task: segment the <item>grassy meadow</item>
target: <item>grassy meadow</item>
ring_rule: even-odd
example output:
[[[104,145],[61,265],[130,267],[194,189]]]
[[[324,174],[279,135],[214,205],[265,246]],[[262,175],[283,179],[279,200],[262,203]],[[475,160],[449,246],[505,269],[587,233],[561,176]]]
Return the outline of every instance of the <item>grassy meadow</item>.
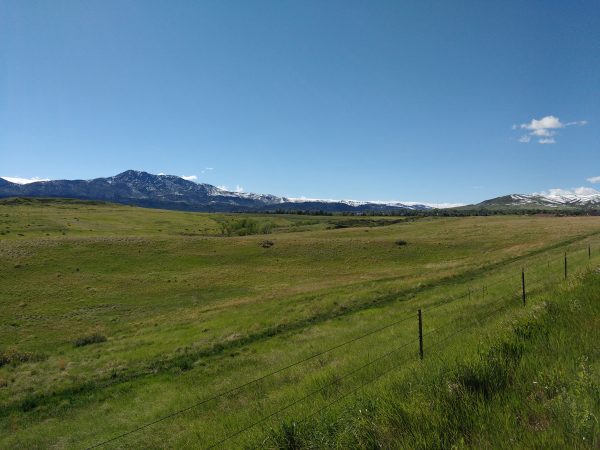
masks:
[[[0,210],[0,448],[86,448],[108,441],[101,448],[218,447],[222,448],[383,447],[414,448],[477,448],[510,446],[503,433],[514,431],[514,446],[544,445],[561,437],[565,445],[598,446],[598,396],[587,391],[598,386],[598,347],[573,332],[579,319],[590,337],[598,337],[598,275],[587,269],[600,264],[600,217],[511,216],[440,218],[209,214],[166,211],[78,201],[3,201]],[[547,392],[532,392],[533,419],[522,415],[515,426],[513,413],[521,394],[526,395],[541,367],[550,381],[563,400],[554,416],[544,409]],[[425,361],[418,362],[416,309],[423,308]],[[521,268],[526,272],[528,303],[524,309],[521,298]],[[307,361],[252,383],[248,382],[307,357]],[[459,409],[453,423],[441,413],[450,404]],[[120,435],[155,420],[159,422],[125,436]],[[564,252],[568,254],[568,280],[564,281]],[[491,384],[488,378],[492,372],[501,374]],[[213,399],[214,394],[245,386]],[[173,417],[163,417],[196,404]]]

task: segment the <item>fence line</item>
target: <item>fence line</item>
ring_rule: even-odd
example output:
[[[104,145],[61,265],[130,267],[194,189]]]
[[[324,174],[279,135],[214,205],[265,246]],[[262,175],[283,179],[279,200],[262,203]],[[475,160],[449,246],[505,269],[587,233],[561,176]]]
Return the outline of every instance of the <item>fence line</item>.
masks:
[[[354,369],[337,378],[333,381],[322,386],[318,389],[312,391],[304,396],[266,416],[239,430],[217,442],[210,445],[207,449],[213,448],[223,443],[264,422],[272,417],[319,393],[342,380],[346,379],[358,372],[391,355],[407,347],[411,344],[413,344],[418,340],[414,339],[397,347],[392,350],[381,355],[373,360]]]
[[[396,365],[378,375],[374,378],[360,385],[356,388],[341,396],[301,419],[296,423],[301,423],[319,414],[334,404],[346,398],[362,389],[364,387],[375,382],[382,377],[393,370],[397,369],[400,366]],[[438,348],[436,353],[435,349],[433,355],[439,356],[440,344],[446,342],[457,335],[471,328],[475,323],[479,323],[481,320],[493,315],[502,310],[512,305],[510,304],[504,304],[472,322],[468,325],[459,329],[435,343],[435,347],[439,347]],[[551,281],[542,285],[544,288],[552,284],[557,284],[561,281]],[[510,293],[492,304],[496,304],[506,299],[511,297]],[[585,249],[588,253],[588,260],[591,261],[591,246]],[[566,274],[567,262],[565,256],[565,272]],[[441,358],[440,359],[444,364],[445,362]],[[438,328],[434,330],[434,332],[440,328]],[[421,319],[420,314],[419,315],[419,319]]]
[[[375,382],[382,377],[393,370],[397,369],[400,365],[396,365],[378,375],[374,378],[363,383],[356,388],[341,396],[301,419],[296,423],[301,423],[319,414],[334,404],[344,399],[357,392],[366,386]],[[481,317],[479,317],[466,326],[459,329],[435,343],[436,347],[440,347],[440,344],[446,342],[457,335],[471,328],[475,323],[479,323],[481,320],[491,316],[504,309],[512,305],[510,304],[506,304],[495,309]],[[494,304],[511,297],[511,295],[507,295],[492,304]],[[560,282],[552,281],[543,285],[545,287],[551,284],[556,284]],[[587,248],[589,259],[591,260],[591,248]],[[439,348],[437,353],[434,351],[433,355],[439,355]],[[432,331],[434,332],[440,329],[438,328]],[[564,267],[567,267],[566,262]],[[446,361],[440,360],[444,363]]]
[[[348,374],[339,378],[316,391],[281,408],[265,417],[206,447],[208,449],[212,449],[253,428],[284,411],[339,381],[357,372],[388,355],[389,354],[385,354],[369,363],[362,366]],[[296,423],[301,423],[322,412],[334,404],[344,399],[357,392],[366,386],[373,383],[388,373],[400,367],[396,365],[378,375],[374,378],[363,383],[354,389],[330,402],[317,410],[309,414]],[[512,305],[509,303],[501,306],[482,316],[478,317],[467,325],[459,329],[435,343],[434,346],[439,347],[442,343],[446,342],[457,335],[469,329],[476,324]],[[423,334],[419,329],[419,334],[423,337],[436,332],[450,324],[448,323],[442,326]],[[515,294],[508,294],[503,296],[490,305],[494,305],[515,296]],[[405,347],[411,343],[419,342],[418,338],[400,347]],[[509,278],[509,276],[503,280],[499,280],[496,284]],[[419,314],[419,323],[421,323],[421,314]],[[464,295],[454,299],[464,298]],[[587,247],[585,250],[590,251]],[[438,306],[429,309],[434,309]],[[552,284],[552,282],[545,285]],[[396,352],[394,351],[388,353]]]
[[[363,334],[326,349],[265,374],[242,384],[215,394],[186,407],[160,417],[155,420],[88,447],[91,449],[100,447],[150,427],[158,423],[182,414],[219,398],[229,395],[258,382],[323,355],[400,324],[414,318],[413,313],[383,326],[374,328]],[[234,438],[301,402],[322,391],[326,388],[357,373],[362,370],[418,341],[418,338],[407,342],[354,369],[333,381],[281,408],[226,437],[212,444],[208,448],[213,448]],[[303,418],[300,423],[321,412],[333,404],[350,395],[400,366],[396,365],[380,374],[372,380],[362,384],[357,388]],[[438,304],[422,309],[422,312],[429,312],[471,296],[472,291],[469,287],[469,291],[461,295],[440,299]],[[510,303],[478,318],[472,323],[443,338],[434,345],[438,345],[467,330],[476,322],[482,320],[511,305]],[[484,294],[489,288],[516,278],[514,275],[501,278],[491,283],[484,285]],[[572,251],[570,255],[586,250],[589,262],[592,258],[592,248],[590,243],[586,248]],[[427,332],[422,337],[430,335],[456,322],[451,320],[450,322]],[[527,276],[528,295],[531,291],[530,286],[543,279]],[[494,305],[516,294],[512,293],[500,297],[497,301],[485,304],[485,306]],[[528,274],[529,270],[536,270],[530,265],[524,265],[523,274]],[[567,268],[568,260],[565,251],[565,280],[567,277]],[[555,282],[551,282],[541,285],[544,289]],[[519,260],[506,263],[510,265]],[[565,281],[561,277],[558,282]],[[566,244],[570,248],[573,244]],[[558,250],[559,247],[550,251]]]
[[[332,386],[342,380],[346,379],[364,369],[385,358],[419,341],[418,337],[409,341],[397,347],[354,369],[338,377],[333,381],[325,384],[319,388],[292,402],[282,407],[268,415],[262,418],[224,438],[206,447],[207,449],[211,449],[228,441],[275,416],[303,401],[323,391],[328,387]],[[451,324],[451,322],[422,334],[422,338],[437,332],[441,329],[445,328]],[[491,304],[495,304],[511,296],[508,295]],[[481,316],[478,320],[484,319],[490,315]],[[497,310],[492,311],[496,312]]]
[[[397,364],[384,371],[373,378],[359,385],[359,386],[344,394],[309,414],[296,423],[302,423],[319,414],[333,405],[359,391],[363,388],[377,381],[385,375],[399,368],[400,364]],[[438,344],[448,340],[450,338],[470,328],[474,324],[472,323],[467,326],[460,329],[448,337],[441,340]],[[504,305],[499,308],[479,318],[477,321],[484,319],[494,314],[500,310],[511,305]],[[209,449],[215,447],[210,445]],[[504,296],[503,300],[507,298]]]
[[[338,378],[334,381],[326,384],[320,388],[285,406],[220,440],[206,447],[208,450],[216,447],[265,422],[269,419],[288,409],[346,378],[399,350],[419,341],[419,339],[414,339],[391,351],[386,353],[348,373]],[[457,335],[469,329],[475,324],[489,317],[512,305],[510,304],[504,304],[488,313],[476,318],[467,325],[459,329],[440,340],[435,342],[434,346],[436,347]],[[360,386],[303,418],[297,423],[301,423],[323,411],[333,404],[352,394],[382,377],[384,375],[398,368],[400,365],[396,365],[385,371],[373,379],[362,384]],[[441,329],[445,328],[453,322],[450,322],[420,335],[423,337],[436,333]],[[508,293],[490,304],[493,305],[497,304],[514,296]]]
[[[414,316],[408,315],[401,319],[381,327],[372,330],[364,334],[341,343],[337,345],[285,366],[242,384],[225,391],[219,393],[195,403],[185,408],[173,412],[148,423],[109,439],[93,445],[89,449],[97,448],[142,430],[158,423],[186,412],[218,398],[231,394],[253,384],[303,363],[345,346],[349,344],[392,327],[401,323],[407,321]]]

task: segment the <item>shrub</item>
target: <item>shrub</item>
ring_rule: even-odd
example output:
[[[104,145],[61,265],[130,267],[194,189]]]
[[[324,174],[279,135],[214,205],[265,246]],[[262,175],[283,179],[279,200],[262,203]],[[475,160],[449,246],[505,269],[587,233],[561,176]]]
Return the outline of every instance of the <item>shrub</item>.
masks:
[[[10,364],[15,365],[22,363],[27,362],[35,358],[32,352],[23,352],[18,350],[14,348],[10,348],[0,353],[0,367]]]
[[[80,347],[92,344],[105,342],[107,339],[105,336],[98,333],[94,333],[89,335],[80,337],[76,339],[73,343],[75,347]]]
[[[407,241],[403,240],[398,240],[394,243],[399,246],[404,246],[408,244]]]
[[[243,218],[236,220],[225,220],[220,222],[220,226],[222,235],[233,236],[242,236],[260,234],[270,234],[274,227],[274,223],[268,222],[260,223],[254,219],[248,218]]]
[[[266,240],[261,242],[261,247],[265,248],[269,248],[273,246],[274,244],[274,242],[269,240]]]
[[[274,224],[270,222],[266,222],[262,224],[261,224],[259,229],[259,233],[262,234],[271,234],[273,227],[274,229]]]

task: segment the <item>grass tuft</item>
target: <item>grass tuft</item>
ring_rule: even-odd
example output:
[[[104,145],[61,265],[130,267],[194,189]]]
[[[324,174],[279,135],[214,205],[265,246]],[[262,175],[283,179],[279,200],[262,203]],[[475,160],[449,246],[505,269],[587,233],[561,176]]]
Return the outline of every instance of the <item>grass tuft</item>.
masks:
[[[27,362],[41,359],[41,357],[36,355],[31,352],[24,352],[12,347],[7,349],[0,353],[0,367],[7,365],[15,366],[19,364]]]
[[[104,335],[98,333],[94,333],[89,335],[79,337],[72,342],[75,347],[81,347],[93,344],[105,342],[108,340]]]

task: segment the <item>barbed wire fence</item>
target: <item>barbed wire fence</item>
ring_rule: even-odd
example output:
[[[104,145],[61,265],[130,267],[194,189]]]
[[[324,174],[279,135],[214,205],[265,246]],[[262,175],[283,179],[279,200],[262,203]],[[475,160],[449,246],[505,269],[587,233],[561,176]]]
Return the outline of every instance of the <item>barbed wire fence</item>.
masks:
[[[125,438],[147,430],[160,423],[184,414],[208,404],[213,401],[233,395],[248,387],[256,384],[367,338],[395,328],[410,321],[418,322],[418,332],[414,338],[403,342],[389,350],[349,370],[338,373],[334,379],[283,405],[207,444],[204,448],[210,449],[222,446],[277,417],[299,404],[303,403],[332,387],[369,369],[384,368],[373,376],[310,412],[296,422],[298,424],[304,423],[336,404],[342,402],[366,387],[375,383],[386,375],[401,368],[403,363],[430,356],[440,357],[440,352],[448,344],[451,339],[470,330],[475,326],[511,307],[515,307],[520,304],[525,307],[533,294],[545,291],[552,284],[562,283],[575,273],[574,267],[579,267],[579,271],[589,267],[597,256],[592,249],[597,247],[597,243],[588,242],[585,248],[573,249],[574,244],[567,244],[568,251],[564,247],[553,249],[522,261],[509,262],[507,266],[522,262],[522,266],[518,273],[500,278],[488,283],[483,282],[477,290],[470,288],[461,294],[453,296],[445,296],[428,306],[409,314],[405,314],[384,325],[372,328],[363,333],[245,382],[190,404],[185,407],[164,415],[88,447],[90,449],[98,448],[117,443]],[[471,304],[471,298],[476,295],[481,295],[485,312],[456,317],[444,324],[425,332],[422,331],[422,321],[426,321],[428,314],[461,301]],[[461,320],[467,323],[453,329],[449,334],[431,344],[425,341],[427,351],[423,351],[424,340],[438,333],[442,330],[447,330]],[[500,296],[496,293],[490,294],[490,289],[515,281],[511,291]],[[560,264],[557,263],[557,256],[560,256]],[[393,356],[402,356],[394,361]],[[412,347],[412,353],[405,353]],[[393,364],[386,366],[391,360]]]

